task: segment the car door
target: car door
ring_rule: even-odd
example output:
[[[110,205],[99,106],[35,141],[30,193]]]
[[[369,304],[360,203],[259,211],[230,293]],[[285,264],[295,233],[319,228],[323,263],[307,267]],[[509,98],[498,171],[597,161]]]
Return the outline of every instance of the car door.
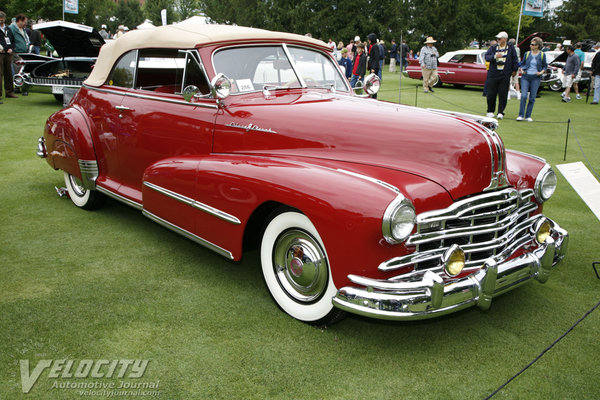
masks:
[[[459,53],[453,56],[447,63],[441,63],[438,70],[443,83],[469,85],[483,85],[485,81],[486,71],[484,65],[480,63],[480,60],[477,54]]]
[[[196,196],[196,165],[195,156],[205,156],[211,152],[214,123],[218,109],[216,102],[210,95],[210,87],[196,50],[156,49],[139,50],[134,88],[125,95],[120,106],[121,131],[118,138],[119,148],[119,168],[122,178],[120,194],[143,204],[144,212],[152,218],[161,220],[193,234],[197,230],[196,215],[198,211],[190,206]],[[183,89],[190,86],[197,88],[197,95],[186,101],[182,94]]]
[[[141,196],[144,171],[155,162],[170,157],[207,154],[211,152],[214,121],[218,109],[215,100],[209,97],[209,85],[196,56],[196,50],[182,51],[170,49],[144,49],[139,51],[137,66],[135,87],[124,96],[120,107],[120,120],[122,127],[119,137],[119,162],[123,186],[121,190],[126,196]],[[200,89],[199,96],[188,102],[182,96],[183,87],[193,84]]]
[[[485,69],[485,65],[481,60],[481,54],[462,54],[461,59],[455,65],[453,79],[453,83],[457,84],[476,85],[484,85],[487,74],[487,70]]]
[[[121,133],[122,127],[120,106],[126,93],[133,87],[137,50],[125,54],[117,61],[104,85],[99,89],[85,88],[81,90],[88,90],[88,95],[80,97],[88,102],[85,106],[93,126],[95,134],[94,139],[100,173],[96,183],[114,192],[118,192],[123,178],[121,172],[119,160],[119,148],[118,139]]]

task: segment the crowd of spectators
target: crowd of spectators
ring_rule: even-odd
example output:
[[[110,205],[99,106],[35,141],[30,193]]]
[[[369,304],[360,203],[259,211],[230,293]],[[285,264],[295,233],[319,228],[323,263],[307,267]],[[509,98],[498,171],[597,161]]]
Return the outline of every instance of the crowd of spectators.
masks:
[[[522,58],[513,38],[509,40],[506,32],[500,32],[494,40],[490,42],[485,57],[488,72],[483,94],[487,99],[487,116],[503,119],[505,107],[511,91],[516,93],[521,102],[518,119],[532,121],[531,114],[540,83],[540,77],[547,66],[544,52],[550,50],[539,37],[531,41],[531,49]],[[374,33],[370,33],[364,43],[358,34],[345,45],[341,40],[337,43],[330,37],[328,41],[328,45],[345,72],[345,76],[354,88],[368,73],[377,74],[381,81],[386,58],[389,59],[389,73],[406,71],[410,59],[418,60],[423,75],[423,89],[425,93],[434,91],[433,87],[437,79],[437,70],[439,54],[434,45],[437,41],[431,35],[425,40],[421,49],[415,53],[403,39],[399,44],[393,39],[389,47]],[[14,88],[12,76],[18,71],[19,54],[26,53],[39,54],[44,46],[48,54],[52,55],[53,49],[49,43],[45,43],[40,32],[32,29],[26,14],[17,14],[9,26],[6,22],[6,14],[0,10],[0,104],[2,104],[2,81],[4,85],[5,98],[17,98],[18,88]],[[569,55],[564,70],[562,101],[571,102],[570,92],[573,88],[577,99],[581,99],[578,82],[581,78],[585,57],[579,42],[574,46],[566,41],[564,48]],[[600,95],[600,58],[597,53],[592,66],[592,78],[595,78],[593,104],[598,104]],[[99,32],[104,39],[117,39],[129,30],[121,24],[113,35],[103,23]],[[563,46],[558,44],[555,50],[562,50]],[[600,44],[596,44],[595,50],[600,49]],[[519,89],[519,71],[521,76]],[[496,101],[498,106],[496,113]],[[27,92],[21,94],[26,96]]]

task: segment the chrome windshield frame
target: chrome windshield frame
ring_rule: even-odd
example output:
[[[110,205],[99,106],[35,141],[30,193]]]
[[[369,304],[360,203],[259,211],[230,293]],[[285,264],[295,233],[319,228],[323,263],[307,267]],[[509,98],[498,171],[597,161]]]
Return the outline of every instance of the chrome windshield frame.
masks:
[[[292,89],[303,89],[312,88],[314,87],[309,87],[299,74],[298,69],[293,60],[287,43],[276,42],[272,43],[244,44],[234,44],[221,47],[214,50],[210,56],[210,60],[212,64],[213,70],[217,73],[214,60],[215,54],[221,51],[235,48],[256,47],[266,47],[264,46],[280,47],[283,49],[285,54],[300,85],[300,88],[289,88]],[[329,58],[340,77],[345,87],[346,91],[349,95],[353,93],[352,89],[342,73],[339,64],[331,58]],[[327,53],[317,49],[307,46],[303,46],[292,44],[291,47],[294,47],[311,50],[327,56]],[[261,88],[250,91],[231,93],[230,96],[236,96],[251,93],[255,93],[264,91],[262,85]],[[322,89],[331,90],[323,87],[317,87],[314,89]]]

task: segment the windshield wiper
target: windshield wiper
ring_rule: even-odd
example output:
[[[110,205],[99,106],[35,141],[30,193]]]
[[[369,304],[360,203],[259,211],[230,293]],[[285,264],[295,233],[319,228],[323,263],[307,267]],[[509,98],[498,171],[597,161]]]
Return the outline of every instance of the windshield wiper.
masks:
[[[336,91],[336,85],[334,84],[327,84],[323,85],[307,86],[308,88],[327,89],[333,93],[337,92]]]
[[[263,94],[265,98],[269,98],[271,94],[270,93],[271,90],[286,90],[293,89],[293,87],[287,86],[269,85],[265,84],[263,87]]]

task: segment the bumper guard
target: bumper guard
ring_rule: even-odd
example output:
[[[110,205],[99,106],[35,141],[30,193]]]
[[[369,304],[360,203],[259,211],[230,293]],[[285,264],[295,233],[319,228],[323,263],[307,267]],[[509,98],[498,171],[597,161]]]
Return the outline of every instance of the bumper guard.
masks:
[[[564,258],[568,245],[568,233],[555,223],[552,232],[543,244],[534,250],[504,262],[497,257],[489,257],[480,270],[464,278],[446,282],[437,274],[431,271],[426,271],[418,278],[411,280],[378,280],[352,275],[347,276],[352,282],[364,287],[342,287],[333,299],[334,306],[349,312],[380,319],[397,320],[414,320],[430,318],[458,311],[475,305],[486,311],[491,305],[492,298],[504,293],[534,278],[542,283],[546,282],[553,267]]]

